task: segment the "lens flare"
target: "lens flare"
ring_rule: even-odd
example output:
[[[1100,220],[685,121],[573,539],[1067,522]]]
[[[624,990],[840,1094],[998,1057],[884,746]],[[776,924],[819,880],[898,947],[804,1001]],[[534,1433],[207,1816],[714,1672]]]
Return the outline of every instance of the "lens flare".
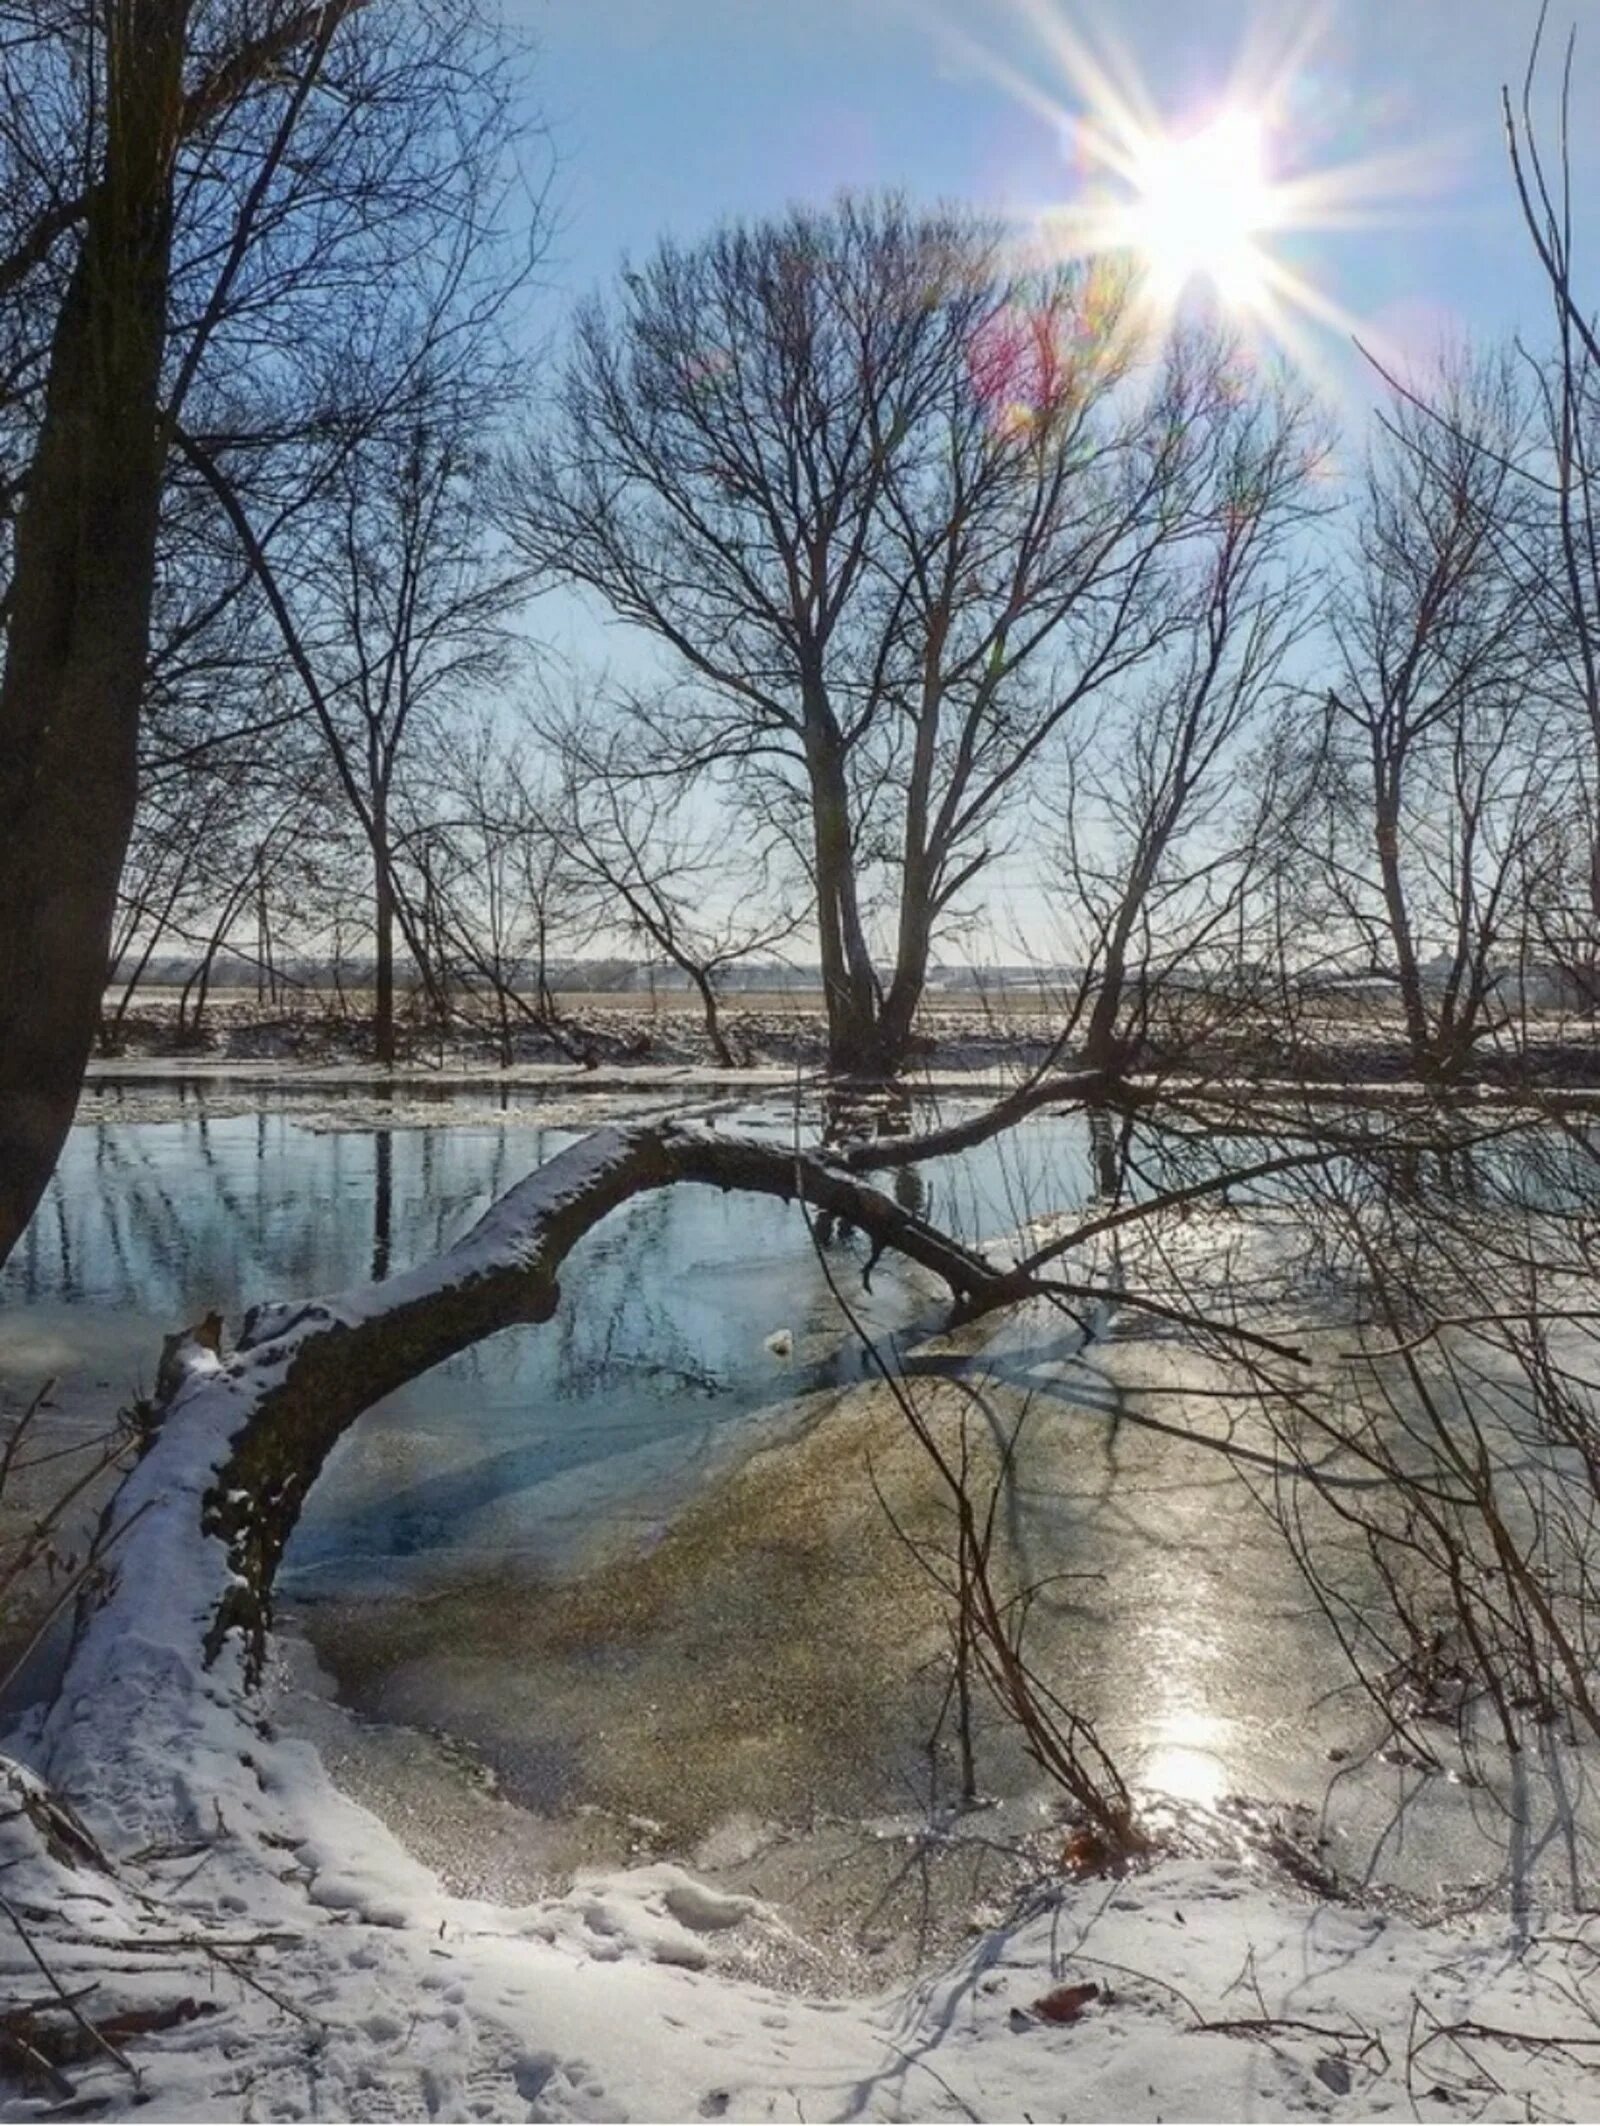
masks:
[[[1059,256],[1119,258],[1138,281],[1140,324],[1164,329],[1188,304],[1208,304],[1229,324],[1316,375],[1324,367],[1318,330],[1361,335],[1380,357],[1386,350],[1370,325],[1345,307],[1307,259],[1311,237],[1416,219],[1432,209],[1450,174],[1454,152],[1444,142],[1417,143],[1400,152],[1351,153],[1349,143],[1322,142],[1332,159],[1318,164],[1319,137],[1307,112],[1334,106],[1327,73],[1312,62],[1329,24],[1325,11],[1264,9],[1209,102],[1165,111],[1128,53],[1106,33],[1091,44],[1063,18],[1061,0],[1010,0],[1044,51],[1046,66],[1030,70],[980,44],[947,18],[945,43],[1007,90],[1023,107],[1052,120],[1064,145],[1063,198],[1039,204],[1033,216],[1046,249]]]
[[[1163,305],[1175,306],[1195,279],[1207,281],[1226,310],[1258,309],[1265,289],[1268,262],[1260,240],[1276,225],[1277,200],[1266,169],[1263,123],[1256,112],[1227,109],[1192,133],[1174,137],[1155,137],[1140,143],[1135,174],[1135,196],[1125,210],[1126,242],[1154,285],[1153,292]]]

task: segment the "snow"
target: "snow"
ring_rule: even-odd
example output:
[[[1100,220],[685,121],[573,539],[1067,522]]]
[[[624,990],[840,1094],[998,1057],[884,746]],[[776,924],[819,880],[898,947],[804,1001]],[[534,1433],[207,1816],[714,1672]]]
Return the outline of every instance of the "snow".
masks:
[[[61,1983],[98,2017],[161,2009],[167,2026],[126,2041],[141,2089],[104,2053],[71,2064],[77,2094],[123,2114],[140,2094],[156,2118],[1243,2118],[1583,2114],[1599,2104],[1600,2022],[1588,2012],[1600,1941],[1586,1917],[1490,1915],[1430,1928],[1380,1910],[1318,1904],[1232,1860],[1173,1860],[1119,1880],[1057,1883],[927,1981],[868,1999],[792,1999],[749,1977],[753,1944],[783,1931],[773,1914],[666,1865],[579,1876],[565,1895],[518,1907],[451,1897],[378,1820],[337,1790],[310,1745],[264,1731],[231,1647],[206,1671],[194,1651],[228,1569],[220,1542],[194,1539],[198,1506],[246,1403],[241,1374],[275,1372],[304,1323],[234,1367],[194,1350],[161,1445],[129,1479],[120,1591],[90,1622],[58,1705],[12,1746],[77,1812],[110,1864],[46,1827],[36,1777],[16,1768],[0,1834],[0,1890]],[[11,2000],[43,1997],[42,1978],[15,1928],[0,1945],[0,1983]],[[1075,2021],[1051,2024],[1032,2005],[1062,1981],[1101,1987]],[[41,2117],[60,2093],[12,2083],[0,2116]]]
[[[580,1878],[565,1896],[518,1909],[448,1898],[375,1821],[327,1786],[316,1763],[256,1742],[253,1769],[217,1767],[216,1823],[202,1846],[120,1863],[109,1878],[90,1863],[51,1857],[27,1820],[6,1824],[8,1904],[42,1916],[33,1929],[61,1982],[97,2012],[188,2004],[187,2016],[128,2048],[155,2118],[997,2118],[1498,2117],[1586,2114],[1600,2097],[1590,2063],[1600,2038],[1583,1993],[1595,1960],[1581,1918],[1518,1931],[1497,1918],[1427,1929],[1381,1911],[1319,1906],[1262,1882],[1236,1861],[1172,1861],[1121,1879],[1060,1886],[921,1985],[870,1999],[793,1999],[727,1969],[742,1938],[778,1924],[755,1904],[709,1891],[672,1866]],[[114,2060],[73,2065],[77,2093],[126,2114],[137,2092]],[[1072,2023],[1050,2023],[1034,2005],[1063,1981],[1101,1989]],[[7,1990],[38,1997],[39,1978],[16,1939],[0,1948]],[[8,2119],[42,2115],[51,2099],[14,2090],[0,2109]]]
[[[191,1346],[157,1443],[120,1492],[116,1587],[85,1624],[58,1700],[12,1739],[0,1782],[0,1988],[9,2006],[51,2004],[57,1986],[114,2037],[115,2056],[84,2038],[64,2069],[73,2105],[165,2119],[321,2118],[1152,2119],[1580,2116],[1600,2110],[1600,1932],[1585,1913],[1491,1911],[1433,1926],[1375,1906],[1321,1903],[1239,1859],[1170,1859],[1123,1878],[1049,1882],[1010,1919],[977,1921],[967,1950],[929,1977],[870,1997],[797,1998],[751,1975],[785,1928],[774,1912],[667,1864],[579,1875],[565,1893],[518,1906],[452,1896],[378,1819],[336,1788],[313,1747],[264,1722],[232,1641],[207,1668],[199,1649],[232,1571],[221,1540],[198,1536],[202,1503],[255,1401],[323,1322],[353,1321],[534,1249],[542,1222],[630,1157],[628,1132],[602,1131],[549,1162],[435,1264],[324,1304],[258,1311],[247,1348],[231,1360]],[[61,2087],[13,2075],[0,2089],[0,2118],[42,2118],[63,2102]],[[1035,2005],[1062,1983],[1099,1988],[1072,2021],[1050,2021]]]

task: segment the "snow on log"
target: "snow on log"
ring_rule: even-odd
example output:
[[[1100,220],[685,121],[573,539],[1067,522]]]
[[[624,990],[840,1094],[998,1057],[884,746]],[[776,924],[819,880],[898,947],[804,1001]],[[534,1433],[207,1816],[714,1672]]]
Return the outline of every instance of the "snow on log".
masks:
[[[508,1191],[460,1241],[426,1264],[332,1298],[251,1309],[232,1355],[223,1355],[213,1326],[169,1345],[150,1447],[119,1489],[108,1519],[117,1530],[110,1592],[82,1618],[61,1690],[32,1753],[42,1772],[73,1794],[89,1766],[102,1787],[133,1729],[162,1725],[160,1794],[118,1793],[117,1810],[169,1836],[200,1815],[228,1760],[238,1760],[240,1712],[262,1663],[274,1575],[311,1485],[340,1434],[373,1402],[478,1340],[514,1324],[547,1321],[559,1302],[558,1272],[572,1247],[609,1212],[639,1193],[684,1182],[799,1199],[867,1233],[875,1254],[891,1248],[941,1279],[958,1305],[1001,1290],[997,1268],[827,1158],[678,1123],[600,1130],[562,1152]],[[213,1723],[206,1708],[228,1705],[230,1716]]]

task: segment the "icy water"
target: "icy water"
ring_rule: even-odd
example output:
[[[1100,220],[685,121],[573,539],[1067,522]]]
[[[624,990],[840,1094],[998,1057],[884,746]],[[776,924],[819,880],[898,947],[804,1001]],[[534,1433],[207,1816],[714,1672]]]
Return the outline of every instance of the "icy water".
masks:
[[[638,1531],[768,1426],[791,1430],[818,1394],[862,1378],[869,1362],[846,1335],[803,1212],[776,1202],[682,1187],[633,1201],[587,1238],[565,1266],[560,1314],[547,1328],[507,1331],[373,1407],[338,1449],[311,1498],[282,1576],[285,1591],[331,1594],[565,1562],[609,1527]],[[216,1307],[234,1325],[256,1300],[331,1292],[425,1259],[461,1235],[502,1191],[588,1127],[579,1102],[564,1101],[560,1126],[506,1125],[495,1095],[453,1100],[440,1126],[372,1127],[370,1101],[215,1115],[191,1094],[176,1120],[109,1119],[79,1123],[38,1216],[0,1279],[0,1362],[20,1367],[29,1329],[52,1332],[46,1354],[80,1339],[95,1356],[95,1380],[126,1392],[151,1379],[162,1335]],[[902,1196],[972,1238],[1015,1225],[1028,1201],[1081,1202],[1089,1189],[1081,1122],[1040,1122],[1023,1145],[964,1159],[957,1170],[899,1178]],[[932,1296],[889,1260],[855,1301],[867,1326],[882,1333],[913,1319]],[[771,1108],[721,1115],[720,1125],[788,1139],[793,1118]],[[852,1249],[833,1249],[835,1272],[850,1275]],[[766,1347],[774,1335],[789,1341],[782,1358]]]
[[[939,1604],[888,1527],[878,1493],[921,1510],[903,1423],[841,1320],[803,1212],[771,1202],[682,1187],[624,1205],[572,1255],[556,1320],[494,1339],[374,1407],[344,1439],[315,1490],[281,1577],[291,1637],[283,1708],[420,1851],[467,1887],[517,1892],[582,1862],[666,1851],[774,1897],[823,1930],[874,1911],[893,1945],[929,1910],[960,1921],[1049,1855],[1037,1780],[1011,1739],[986,1735],[979,1773],[1003,1807],[930,1857],[905,1829],[950,1782],[949,1735],[930,1753],[947,1669]],[[1050,1584],[1037,1620],[1052,1679],[1149,1786],[1210,1808],[1234,1790],[1298,1806],[1296,1822],[1340,1868],[1424,1895],[1587,1879],[1593,1858],[1579,1806],[1550,1807],[1539,1773],[1520,1827],[1500,1794],[1468,1793],[1370,1755],[1374,1736],[1276,1534],[1214,1457],[1123,1422],[1115,1367],[1071,1374],[1070,1337],[1056,1353],[1003,1339],[981,1362],[1038,1390],[1014,1510]],[[76,1368],[62,1391],[114,1397],[151,1378],[162,1333],[217,1306],[233,1323],[253,1300],[328,1292],[425,1258],[460,1234],[506,1186],[617,1106],[569,1099],[544,1122],[484,1094],[391,1127],[372,1100],[270,1101],[249,1113],[194,1095],[150,1110],[109,1093],[77,1130],[35,1224],[0,1280],[0,1378],[24,1388],[44,1369]],[[1087,1127],[1079,1116],[1039,1119],[1012,1141],[898,1179],[907,1200],[972,1239],[1012,1230],[1030,1209],[1081,1206],[1095,1189]],[[927,1316],[933,1293],[887,1261],[861,1293],[858,1245],[834,1237],[826,1258],[875,1335]],[[720,1114],[719,1125],[789,1137],[794,1119],[776,1106]]]

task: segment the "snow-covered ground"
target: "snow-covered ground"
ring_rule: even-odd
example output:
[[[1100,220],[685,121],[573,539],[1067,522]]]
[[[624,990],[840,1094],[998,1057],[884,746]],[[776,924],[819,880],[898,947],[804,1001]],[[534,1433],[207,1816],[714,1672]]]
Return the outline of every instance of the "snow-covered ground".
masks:
[[[105,1871],[15,1816],[6,1824],[4,1991],[48,2008],[57,1983],[106,2030],[121,2059],[93,2046],[62,2012],[43,2019],[72,2036],[63,2084],[10,2082],[4,2117],[60,2115],[56,2108],[170,2119],[1144,2119],[1589,2117],[1600,2103],[1600,2020],[1590,2011],[1600,1940],[1585,1917],[1421,1927],[1380,1911],[1320,1906],[1229,1861],[1171,1861],[1119,1880],[1062,1885],[920,1984],[868,2000],[796,1998],[726,1969],[776,1922],[666,1865],[580,1880],[563,1898],[516,1909],[452,1899],[307,1761],[261,1741],[246,1764],[215,1768],[183,1838]],[[21,1937],[24,1928],[53,1971],[47,1982]]]
[[[208,1668],[198,1649],[231,1573],[221,1540],[197,1537],[202,1504],[244,1414],[316,1323],[283,1315],[241,1363],[197,1353],[155,1450],[123,1490],[119,1587],[88,1625],[59,1700],[12,1738],[0,1799],[0,2024],[7,2045],[0,2117],[131,2116],[162,2118],[958,2118],[1585,2117],[1600,2111],[1600,1932],[1584,1911],[1493,1911],[1426,1926],[1382,1905],[1320,1901],[1244,1858],[1170,1858],[1115,1879],[1048,1881],[1010,1918],[975,1914],[969,1945],[934,1972],[867,1997],[802,1997],[759,1975],[794,1964],[776,1914],[669,1864],[581,1875],[564,1893],[514,1907],[451,1895],[382,1822],[336,1787],[312,1746],[267,1724],[231,1642]],[[513,1244],[510,1220],[492,1215],[475,1242],[486,1259]]]

